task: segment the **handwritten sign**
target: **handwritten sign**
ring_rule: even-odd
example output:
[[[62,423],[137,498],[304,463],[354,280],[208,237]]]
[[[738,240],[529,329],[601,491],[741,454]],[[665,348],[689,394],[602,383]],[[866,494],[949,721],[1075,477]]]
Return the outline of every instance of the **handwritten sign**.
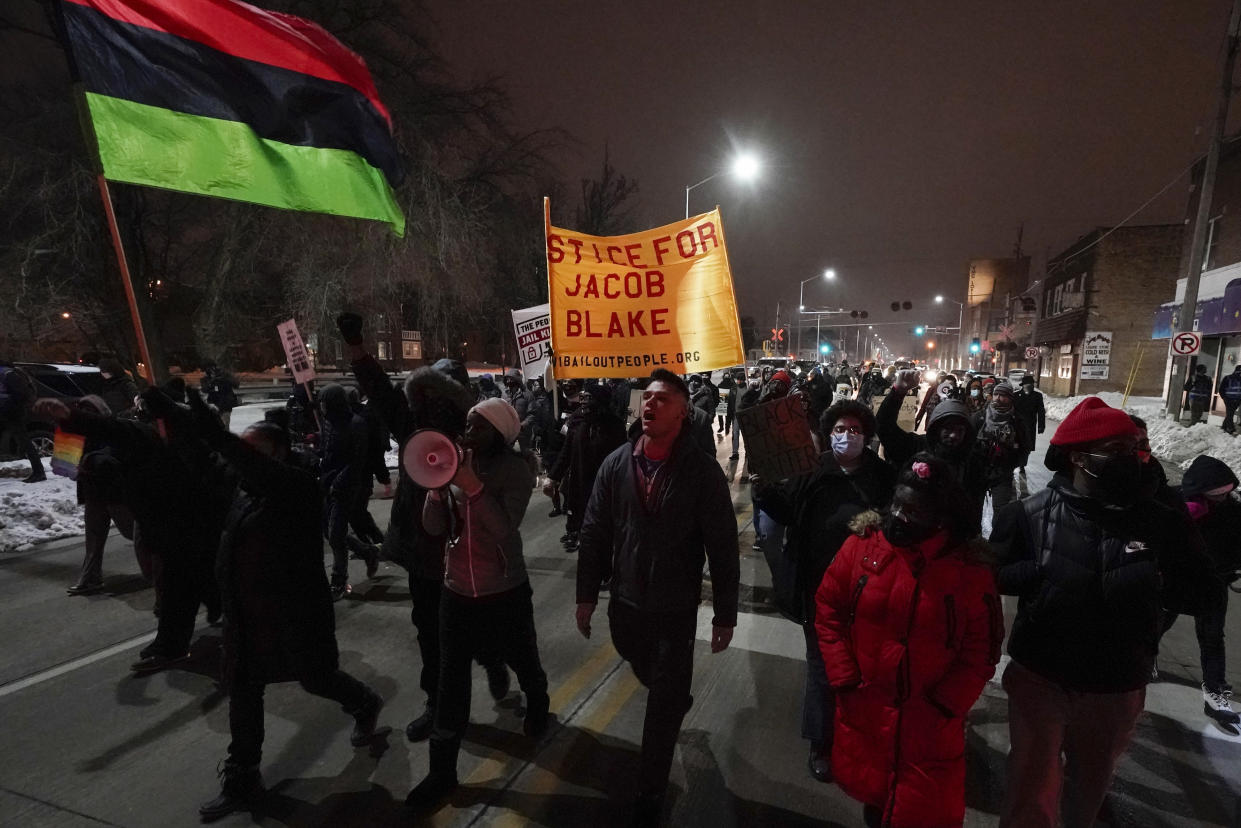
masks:
[[[551,226],[545,200],[546,239],[553,348],[553,370],[557,378],[633,377],[661,366],[680,374],[715,370],[743,363],[744,355],[721,218],[718,210],[648,231],[623,236],[597,237]]]
[[[797,397],[786,397],[777,400],[736,411],[736,419],[745,441],[748,469],[765,480],[772,482],[808,473],[817,468],[819,453],[814,444],[801,400]]]
[[[315,373],[310,358],[294,319],[290,319],[278,325],[278,331],[287,359],[287,363],[296,383],[303,384],[313,380]]]
[[[529,377],[542,376],[546,370],[551,353],[551,336],[550,307],[547,303],[533,307],[511,311],[520,360],[524,376]]]

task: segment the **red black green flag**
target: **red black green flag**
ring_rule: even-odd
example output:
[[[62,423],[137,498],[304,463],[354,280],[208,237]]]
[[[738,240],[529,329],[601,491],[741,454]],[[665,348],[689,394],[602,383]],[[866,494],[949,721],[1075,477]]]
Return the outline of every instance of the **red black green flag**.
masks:
[[[294,209],[385,221],[400,236],[406,221],[392,194],[402,175],[389,117],[363,60],[316,24],[297,17],[263,10],[234,0],[62,0],[64,23],[76,75],[82,83],[105,177],[112,180]]]

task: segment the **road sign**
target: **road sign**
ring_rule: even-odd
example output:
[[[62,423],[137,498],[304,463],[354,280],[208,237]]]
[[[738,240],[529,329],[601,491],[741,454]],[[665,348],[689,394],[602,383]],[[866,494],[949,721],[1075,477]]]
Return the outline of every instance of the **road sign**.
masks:
[[[1170,343],[1170,353],[1174,356],[1191,356],[1199,353],[1201,346],[1201,335],[1196,332],[1185,332],[1172,335]]]
[[[1007,340],[1012,339],[1013,330],[1013,326],[1005,324],[1006,325],[1000,325],[998,331],[1003,339]]]
[[[774,328],[771,329],[773,337],[772,338],[773,342],[784,342],[784,328]]]
[[[1039,355],[1039,351],[1038,347],[1030,346],[1025,349],[1025,357],[1028,359],[1036,359]]]

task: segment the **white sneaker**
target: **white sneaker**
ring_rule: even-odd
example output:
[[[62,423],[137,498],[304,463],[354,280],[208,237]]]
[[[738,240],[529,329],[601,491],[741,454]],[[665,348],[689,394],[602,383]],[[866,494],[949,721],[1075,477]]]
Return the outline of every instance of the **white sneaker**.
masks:
[[[1236,724],[1241,722],[1241,716],[1231,708],[1230,699],[1232,692],[1230,688],[1225,688],[1218,691],[1211,691],[1203,684],[1204,714],[1222,723]]]

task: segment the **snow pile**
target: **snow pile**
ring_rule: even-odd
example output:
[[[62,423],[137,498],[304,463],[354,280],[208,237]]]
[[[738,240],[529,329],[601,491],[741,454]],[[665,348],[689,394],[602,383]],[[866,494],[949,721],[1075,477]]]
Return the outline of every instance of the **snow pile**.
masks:
[[[1202,423],[1189,427],[1172,422],[1164,417],[1165,401],[1157,397],[1130,397],[1124,410],[1143,418],[1147,423],[1153,455],[1186,469],[1194,458],[1203,454],[1219,459],[1234,470],[1241,471],[1241,440],[1226,433],[1218,426]],[[1079,396],[1066,398],[1045,397],[1047,417],[1061,420],[1086,397]],[[1118,392],[1105,392],[1097,395],[1110,406],[1121,407],[1122,394]]]
[[[48,479],[43,482],[27,484],[21,480],[29,474],[29,464],[25,461],[0,463],[0,553],[20,551],[35,543],[84,534],[83,509],[77,502],[75,482],[63,477],[52,475],[49,462],[45,459],[44,464]]]

